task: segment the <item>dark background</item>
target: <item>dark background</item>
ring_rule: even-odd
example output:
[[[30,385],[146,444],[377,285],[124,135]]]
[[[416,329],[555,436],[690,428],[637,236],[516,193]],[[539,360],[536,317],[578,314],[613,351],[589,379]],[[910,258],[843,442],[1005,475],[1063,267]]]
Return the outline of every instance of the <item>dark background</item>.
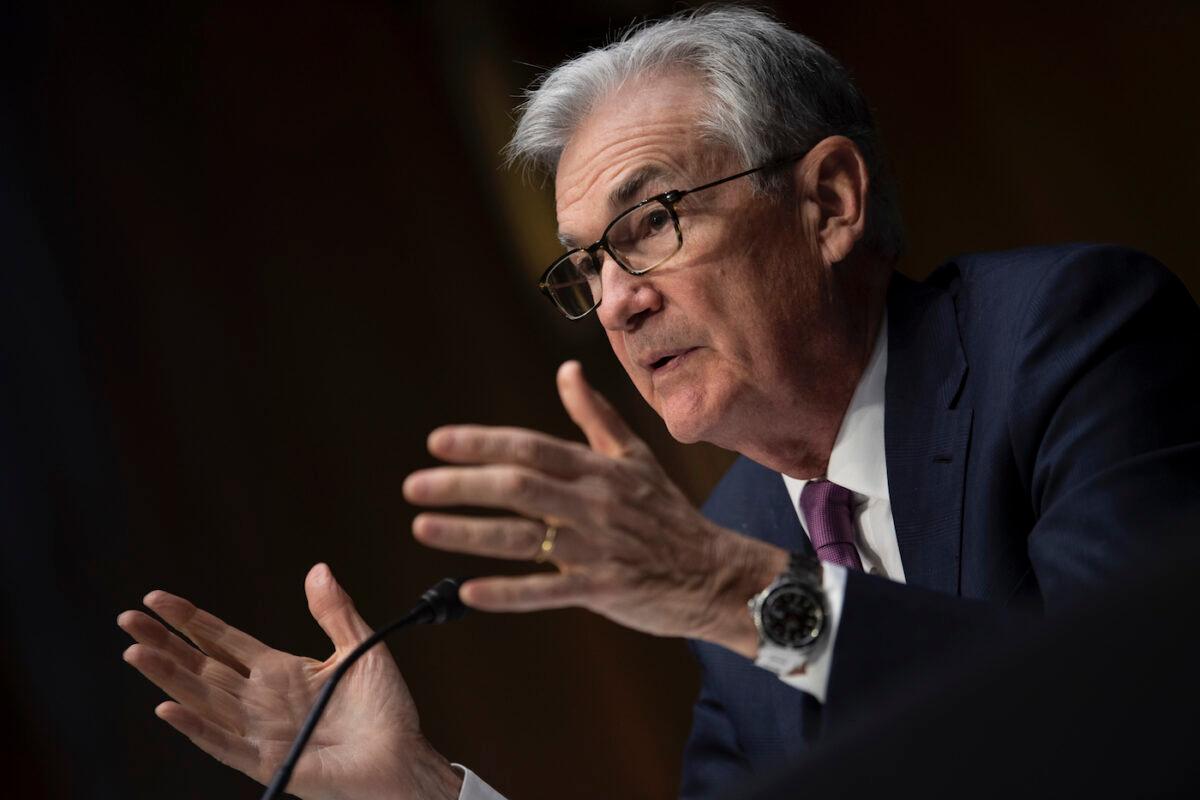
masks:
[[[0,11],[5,92],[0,129],[0,616],[5,645],[0,677],[10,734],[9,785],[30,797],[257,797],[256,784],[210,760],[151,714],[162,694],[119,660],[127,641],[113,620],[156,586],[187,596],[276,646],[324,658],[328,643],[306,612],[301,581],[311,563],[328,560],[369,621],[383,623],[440,575],[527,570],[428,551],[413,543],[399,485],[408,471],[431,462],[422,445],[429,428],[451,421],[517,424],[575,437],[553,391],[556,365],[576,356],[698,502],[731,458],[709,446],[677,446],[626,381],[595,323],[567,324],[531,285],[555,251],[552,195],[498,168],[516,94],[544,67],[599,43],[633,18],[676,9],[677,3],[108,3],[50,1]],[[1077,239],[1122,242],[1154,253],[1200,295],[1193,241],[1200,219],[1200,118],[1195,109],[1200,12],[1194,2],[1004,6],[924,2],[893,5],[858,2],[776,4],[777,15],[842,58],[873,102],[898,182],[911,243],[902,271],[920,277],[953,253]],[[403,633],[392,645],[434,745],[516,799],[672,796],[698,678],[682,644],[638,635],[578,611],[470,618],[452,628]]]

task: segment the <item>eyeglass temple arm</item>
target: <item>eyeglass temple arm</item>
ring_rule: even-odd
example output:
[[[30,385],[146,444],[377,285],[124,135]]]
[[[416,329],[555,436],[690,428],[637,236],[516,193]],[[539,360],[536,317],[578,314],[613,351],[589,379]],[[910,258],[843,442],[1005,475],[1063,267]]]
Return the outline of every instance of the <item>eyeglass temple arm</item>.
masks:
[[[669,193],[670,197],[666,198],[671,202],[676,202],[683,197],[689,194],[710,188],[767,169],[796,161],[804,157],[808,151],[795,154],[774,160],[750,169],[686,190],[676,190]]]

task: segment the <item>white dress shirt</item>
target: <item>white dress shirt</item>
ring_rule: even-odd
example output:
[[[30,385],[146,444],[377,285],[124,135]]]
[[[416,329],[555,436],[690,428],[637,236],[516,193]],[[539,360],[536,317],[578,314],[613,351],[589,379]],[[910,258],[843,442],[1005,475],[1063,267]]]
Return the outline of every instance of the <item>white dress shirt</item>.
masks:
[[[505,798],[467,768],[458,764],[451,765],[463,778],[463,783],[460,791],[459,800],[505,800]]]
[[[825,478],[851,491],[856,538],[855,544],[866,572],[904,583],[904,575],[891,511],[886,469],[884,433],[884,406],[887,365],[887,320],[885,314],[871,357],[848,406],[831,452]],[[831,663],[844,602],[846,568],[826,563],[823,569],[823,586],[827,603],[829,634],[826,644],[814,653],[802,674],[787,676],[782,680],[824,702]],[[808,481],[782,475],[795,511],[807,533],[807,523],[799,502],[802,489]]]
[[[857,547],[865,572],[904,582],[904,575],[891,511],[886,469],[884,434],[884,406],[887,363],[887,320],[885,315],[870,360],[856,388],[844,417],[829,458],[825,479],[851,490]],[[834,647],[843,607],[847,572],[844,567],[825,563],[823,570],[823,583],[828,613],[829,635],[826,641],[807,663],[803,674],[782,678],[786,682],[824,702]],[[454,764],[465,779],[458,800],[505,800],[502,796],[464,766]],[[800,494],[807,481],[783,475],[783,480],[795,509],[806,532],[807,524],[799,503]]]

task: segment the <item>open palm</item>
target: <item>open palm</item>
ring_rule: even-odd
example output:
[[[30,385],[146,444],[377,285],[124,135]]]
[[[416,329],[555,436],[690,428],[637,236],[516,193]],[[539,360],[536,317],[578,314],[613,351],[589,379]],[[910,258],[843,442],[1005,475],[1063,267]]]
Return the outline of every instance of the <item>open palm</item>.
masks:
[[[157,706],[156,713],[211,756],[265,784],[282,763],[319,691],[344,657],[372,632],[324,564],[311,569],[304,583],[310,611],[336,648],[329,658],[319,661],[276,650],[179,597],[159,590],[148,594],[144,604],[195,644],[195,648],[152,617],[139,611],[125,611],[117,623],[137,641],[126,650],[123,658],[174,699]],[[389,651],[380,645],[363,656],[342,680],[293,774],[287,792],[305,798],[407,796],[429,782],[430,768],[450,777],[449,767],[421,737],[417,710]]]

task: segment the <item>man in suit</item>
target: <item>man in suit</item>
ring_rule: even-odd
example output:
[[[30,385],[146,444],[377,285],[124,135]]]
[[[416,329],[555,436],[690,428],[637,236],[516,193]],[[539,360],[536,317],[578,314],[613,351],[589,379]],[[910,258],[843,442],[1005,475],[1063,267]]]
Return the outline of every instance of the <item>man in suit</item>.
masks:
[[[1195,537],[1200,528],[1200,423],[1195,412],[1199,383],[1194,347],[1200,344],[1198,310],[1177,281],[1152,259],[1135,252],[1104,246],[1066,246],[958,257],[918,284],[896,275],[889,290],[884,438],[888,488],[906,586],[851,570],[828,694],[822,709],[722,648],[703,642],[693,644],[706,675],[688,751],[684,795],[702,797],[794,757],[819,733],[853,729],[856,719],[886,704],[888,690],[925,691],[919,668],[934,670],[939,659],[960,656],[950,649],[970,642],[985,650],[1007,616],[1062,612],[1106,586],[1122,586],[1159,551],[1172,552],[1172,537]],[[807,544],[779,475],[743,458],[727,474],[704,509],[715,521],[795,550]],[[1135,628],[1097,645],[1095,660],[1136,658],[1138,635]],[[1173,341],[1187,352],[1168,351]],[[1123,671],[1113,663],[1113,681]]]
[[[530,94],[510,152],[554,173],[562,256],[545,272],[540,289],[571,319],[595,313],[635,385],[680,441],[708,441],[743,454],[700,515],[572,362],[558,374],[563,404],[587,437],[587,446],[519,429],[454,426],[432,432],[429,451],[452,465],[413,473],[403,485],[406,499],[425,506],[477,505],[509,513],[489,518],[426,513],[414,520],[414,536],[429,546],[503,558],[553,562],[558,571],[469,581],[460,592],[465,604],[497,612],[582,606],[639,631],[693,639],[705,676],[685,765],[684,796],[704,797],[795,756],[814,739],[871,712],[872,703],[907,680],[903,673],[1024,611],[1060,608],[1083,586],[1102,584],[1158,538],[1182,532],[1196,519],[1200,418],[1184,412],[1196,389],[1197,312],[1178,282],[1145,256],[1109,247],[1067,247],[958,258],[918,285],[894,273],[902,236],[867,105],[841,66],[819,47],[755,11],[730,7],[676,16],[556,68]],[[287,718],[298,719],[336,658],[316,667],[268,648],[169,594],[153,593],[146,602],[208,653],[189,651],[148,616],[129,611],[120,623],[139,641],[125,657],[179,701],[160,705],[159,715],[225,762],[265,781],[286,748],[277,685],[289,685]],[[390,658],[377,651],[335,701],[322,757],[302,759],[290,791],[308,797],[337,786],[348,796],[489,796],[489,789],[468,771],[452,769],[421,737],[416,713]],[[320,565],[306,581],[312,611],[343,654],[368,631],[346,595]],[[236,702],[206,692],[214,679]]]

